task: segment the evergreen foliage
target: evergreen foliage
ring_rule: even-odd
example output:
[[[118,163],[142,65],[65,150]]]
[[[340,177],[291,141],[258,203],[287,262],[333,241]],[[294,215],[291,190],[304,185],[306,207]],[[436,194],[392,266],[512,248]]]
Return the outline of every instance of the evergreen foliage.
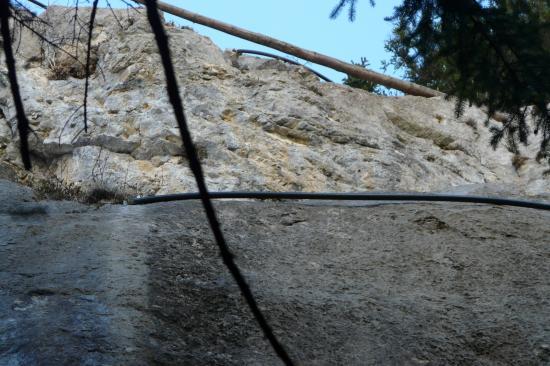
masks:
[[[492,128],[493,136],[492,143],[495,148],[504,138],[508,148],[517,154],[519,143],[527,144],[531,133],[543,135],[537,159],[550,159],[550,74],[548,70],[550,66],[550,0],[403,0],[402,4],[394,9],[394,14],[386,19],[395,23],[393,35],[385,47],[394,54],[390,63],[399,68],[404,68],[408,79],[457,97],[457,112],[459,116],[466,102],[486,106],[491,114],[497,111],[507,113],[509,117],[500,128]],[[335,10],[334,17],[347,4],[344,0]],[[530,113],[533,118],[533,125],[526,123]],[[356,0],[350,0],[350,7],[356,5]]]
[[[356,6],[357,0],[340,0],[338,4],[336,6],[331,13],[330,18],[333,19],[337,18],[343,8],[348,4],[349,4],[349,8],[348,17],[350,21],[354,21],[356,17]],[[373,0],[369,0],[371,6],[375,6],[375,1]]]
[[[369,92],[381,95],[385,95],[385,93],[381,87],[377,84],[373,82],[355,77],[350,75],[342,80],[344,84],[348,86],[365,90]],[[354,61],[351,61],[352,64],[363,67],[368,68],[370,64],[366,57],[362,57],[359,63],[355,63]]]

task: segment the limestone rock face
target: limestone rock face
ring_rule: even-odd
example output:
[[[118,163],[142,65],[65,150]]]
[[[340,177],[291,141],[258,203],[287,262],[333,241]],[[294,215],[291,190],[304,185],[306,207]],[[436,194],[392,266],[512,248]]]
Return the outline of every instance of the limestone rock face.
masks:
[[[454,102],[436,98],[379,96],[341,85],[321,82],[305,69],[276,61],[224,53],[207,38],[192,31],[167,25],[174,62],[190,127],[204,166],[208,185],[211,190],[337,191],[474,191],[491,187],[523,195],[542,195],[550,191],[548,165],[540,164],[534,159],[538,145],[535,140],[516,158],[502,146],[495,150],[489,146],[490,134],[484,123],[487,116],[478,108],[468,108],[459,119],[454,116]],[[65,184],[90,189],[99,187],[129,194],[152,194],[197,190],[182,147],[178,129],[165,90],[164,77],[155,42],[144,13],[119,11],[99,10],[92,43],[93,68],[88,99],[89,130],[83,131],[83,103],[82,53],[74,37],[84,46],[87,32],[74,31],[73,12],[66,8],[52,6],[41,16],[56,27],[43,28],[50,39],[67,39],[66,51],[80,54],[76,60],[25,31],[19,34],[22,46],[18,56],[19,80],[27,114],[34,132],[31,139],[36,174],[51,176]],[[19,164],[15,114],[3,64],[0,82],[0,156],[5,163]],[[89,19],[89,9],[80,9],[78,17]],[[491,120],[488,125],[499,125]]]

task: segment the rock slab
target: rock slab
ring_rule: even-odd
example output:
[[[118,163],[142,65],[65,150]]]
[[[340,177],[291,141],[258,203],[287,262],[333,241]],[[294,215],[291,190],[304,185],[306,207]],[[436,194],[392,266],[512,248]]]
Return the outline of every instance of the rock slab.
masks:
[[[550,247],[549,214],[544,211],[465,204],[396,204],[360,206],[341,206],[322,203],[303,203],[227,201],[216,203],[227,240],[264,313],[294,360],[301,365],[550,365]],[[108,205],[97,207],[65,202],[34,201],[32,191],[0,180],[0,283],[0,365],[34,366],[93,365],[280,365],[259,331],[230,276],[222,264],[198,202],[156,204],[147,206]]]

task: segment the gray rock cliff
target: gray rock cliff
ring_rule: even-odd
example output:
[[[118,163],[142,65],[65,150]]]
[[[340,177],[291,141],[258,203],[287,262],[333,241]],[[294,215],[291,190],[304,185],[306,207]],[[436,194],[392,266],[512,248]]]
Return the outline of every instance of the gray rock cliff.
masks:
[[[339,191],[465,191],[494,190],[524,195],[543,195],[550,192],[549,166],[536,162],[536,140],[516,158],[502,146],[494,151],[489,145],[490,133],[484,123],[486,116],[479,108],[467,108],[462,118],[455,118],[453,102],[437,98],[379,96],[341,85],[321,82],[305,69],[277,61],[224,53],[208,39],[190,30],[167,25],[172,52],[192,133],[202,158],[210,190]],[[154,39],[144,13],[117,11],[117,20],[109,10],[99,10],[93,40],[94,73],[90,81],[88,134],[83,131],[83,48],[74,44],[85,44],[86,32],[75,33],[71,9],[51,6],[41,17],[56,26],[44,28],[48,39],[66,39],[63,49],[80,57],[77,62],[27,31],[19,32],[18,67],[25,107],[33,129],[31,141],[35,164],[34,173],[52,178],[66,185],[89,189],[98,187],[128,194],[150,194],[196,190],[182,148],[178,130],[165,91],[164,79]],[[15,114],[2,62],[0,85],[0,160],[11,165],[19,165]],[[79,17],[88,19],[88,10],[81,9]]]

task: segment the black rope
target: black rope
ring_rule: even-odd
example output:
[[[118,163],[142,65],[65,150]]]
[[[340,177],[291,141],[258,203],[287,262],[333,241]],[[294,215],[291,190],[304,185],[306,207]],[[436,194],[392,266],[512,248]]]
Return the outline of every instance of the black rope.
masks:
[[[86,64],[85,79],[84,102],[83,119],[84,117],[84,130],[87,134],[87,104],[89,84],[90,72],[91,45],[92,39],[93,29],[97,8],[98,4],[98,0],[94,0],[91,11],[89,28],[87,46]]]
[[[299,66],[303,67],[309,71],[316,75],[321,79],[327,82],[333,82],[333,81],[320,73],[300,63],[284,57],[277,55],[261,51],[250,50],[244,49],[233,50],[238,54],[251,54],[264,56],[276,59],[290,64]]]
[[[346,201],[406,201],[429,202],[447,202],[484,204],[519,207],[550,211],[550,203],[510,199],[495,197],[418,193],[382,193],[378,192],[358,193],[296,192],[209,192],[210,199],[273,199],[296,200],[323,200]],[[164,202],[200,199],[200,193],[182,193],[180,194],[174,194],[134,198],[129,201],[129,204],[137,205]]]
[[[223,235],[205,182],[201,165],[187,125],[187,122],[170,54],[168,39],[165,33],[161,19],[158,13],[156,0],[146,0],[147,16],[155,36],[165,73],[167,90],[180,131],[185,151],[189,161],[189,165],[194,175],[204,209],[224,263],[234,278],[239,287],[242,294],[266,337],[281,360],[287,365],[294,365],[283,346],[278,341],[257,304],[248,285],[235,262]]]
[[[10,3],[9,0],[0,0],[0,23],[4,50],[8,72],[8,76],[16,112],[17,122],[20,139],[20,152],[25,169],[30,170],[31,168],[31,163],[28,143],[29,123],[25,113],[17,79],[16,70],[16,65],[13,52],[9,27],[9,19],[11,15]]]

